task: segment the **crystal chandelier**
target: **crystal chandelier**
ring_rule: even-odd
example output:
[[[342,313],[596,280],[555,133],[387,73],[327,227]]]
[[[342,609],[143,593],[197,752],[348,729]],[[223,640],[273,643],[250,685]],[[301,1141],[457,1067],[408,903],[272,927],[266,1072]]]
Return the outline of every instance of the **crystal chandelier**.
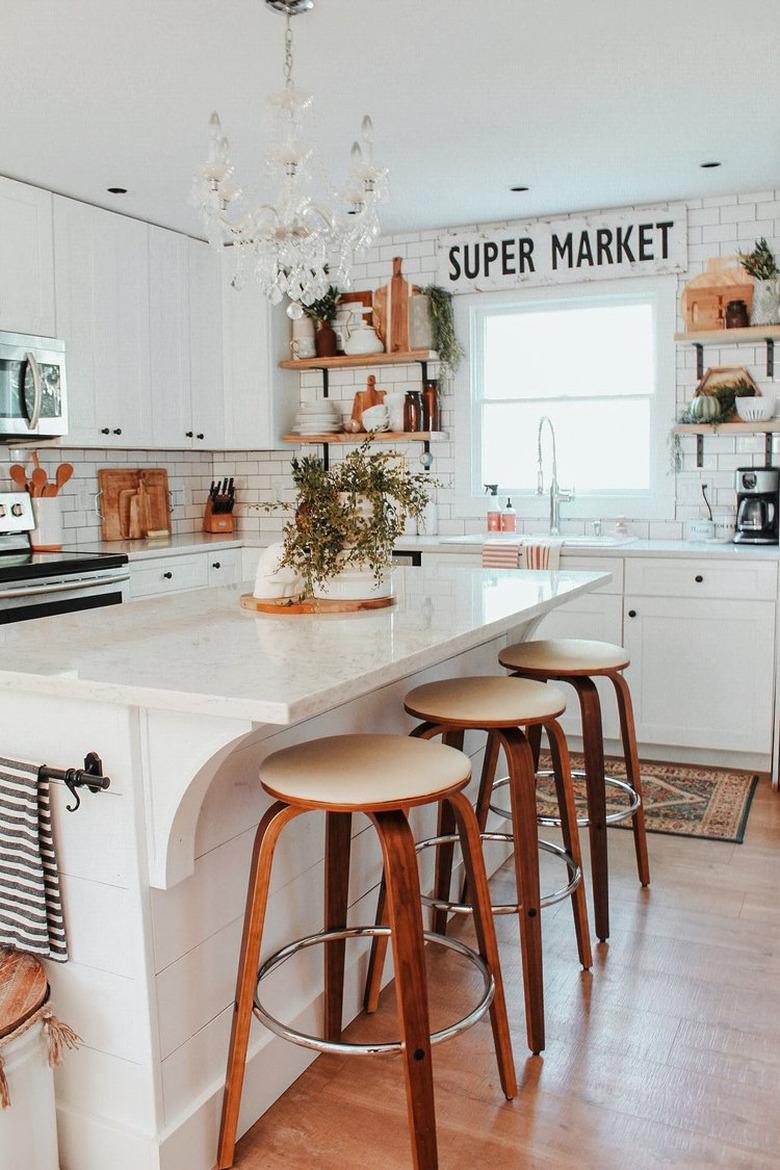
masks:
[[[305,122],[313,99],[296,89],[293,79],[293,54],[292,17],[313,8],[315,0],[265,0],[266,5],[286,16],[284,89],[268,98],[274,126],[273,142],[266,165],[279,187],[277,203],[249,206],[241,188],[234,182],[228,142],[216,112],[210,117],[210,156],[194,177],[193,201],[200,212],[210,244],[219,251],[227,243],[234,245],[236,260],[235,288],[243,285],[248,275],[255,279],[268,299],[276,305],[288,296],[288,316],[300,319],[306,307],[324,295],[331,282],[341,287],[349,286],[349,267],[353,256],[366,248],[379,234],[377,207],[386,194],[387,171],[374,163],[373,125],[368,114],[363,118],[359,141],[354,141],[345,189],[331,193],[331,208],[315,202],[311,194],[313,153],[305,139]]]

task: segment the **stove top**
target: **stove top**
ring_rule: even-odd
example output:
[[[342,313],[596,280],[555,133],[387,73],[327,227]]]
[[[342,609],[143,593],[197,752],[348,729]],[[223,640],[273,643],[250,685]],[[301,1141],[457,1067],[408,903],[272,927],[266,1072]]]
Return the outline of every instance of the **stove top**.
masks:
[[[129,563],[127,554],[117,554],[87,553],[76,549],[53,552],[34,552],[29,550],[25,551],[0,552],[0,583],[43,578],[54,576],[75,575],[119,568]]]

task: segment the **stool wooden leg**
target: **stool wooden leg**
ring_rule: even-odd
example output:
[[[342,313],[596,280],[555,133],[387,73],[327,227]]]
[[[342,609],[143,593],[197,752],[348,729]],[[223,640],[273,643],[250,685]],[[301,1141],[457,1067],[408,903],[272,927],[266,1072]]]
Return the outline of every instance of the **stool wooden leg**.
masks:
[[[372,938],[364,997],[364,1010],[369,1014],[377,1011],[388,941],[386,936]],[[440,725],[425,722],[418,725],[410,734],[414,738],[431,739],[445,734],[446,728]],[[386,889],[385,878],[383,874],[379,890],[375,923],[379,925],[386,925]]]
[[[349,813],[326,812],[325,872],[324,877],[324,930],[332,930],[346,926],[348,902],[352,817]],[[346,939],[340,939],[324,943],[324,1002],[325,1008],[324,1035],[327,1040],[337,1041],[341,1038],[343,1011],[343,994]]]
[[[600,703],[597,689],[592,679],[585,677],[572,677],[567,679],[577,690],[581,711],[584,763],[586,778],[593,899],[596,937],[605,942],[609,935],[609,892],[606,791],[602,720]]]
[[[402,1035],[408,1113],[415,1170],[437,1170],[438,1165],[428,1005],[427,1000],[423,929],[416,853],[414,839],[405,815],[399,811],[371,813],[379,835],[384,857],[388,905],[396,976],[395,984]]]
[[[498,735],[492,731],[488,731],[476,807],[477,822],[480,833],[485,831],[489,814],[489,808],[501,744]],[[464,875],[461,891],[460,901],[465,904],[469,897],[469,889],[468,876]]]
[[[628,781],[642,799],[641,772],[637,748],[633,708],[629,686],[622,674],[614,671],[609,676],[615,688],[621,728],[621,733]],[[650,885],[650,876],[643,802],[632,817],[632,823],[638,875],[642,886]]]
[[[532,751],[524,734],[518,729],[503,729],[500,733],[509,768],[517,899],[522,908],[519,918],[528,1046],[535,1055],[545,1047],[543,976],[535,773]]]
[[[266,812],[257,829],[250,872],[238,971],[217,1157],[217,1170],[226,1170],[233,1165],[240,1103],[252,1014],[252,1008],[257,981],[260,952],[274,850],[282,828],[305,810],[277,802]]]
[[[526,728],[525,733],[532,751],[535,768],[538,772],[540,760],[542,735],[542,724],[533,724]]]
[[[467,797],[460,793],[447,798],[457,822],[468,882],[474,893],[474,921],[479,951],[495,981],[495,994],[490,1009],[490,1014],[497,1060],[502,1087],[506,1098],[510,1100],[516,1096],[517,1085],[494,920],[478,825],[475,814]]]
[[[440,845],[436,851],[434,894],[436,899],[451,900],[452,873],[454,854],[454,843]],[[446,801],[439,803],[437,835],[442,836],[454,834],[455,823],[452,811]],[[432,930],[436,933],[446,936],[448,917],[448,911],[441,909],[435,909],[432,914]],[[442,737],[444,744],[462,751],[465,734],[462,730],[446,730]]]
[[[545,725],[549,740],[556,786],[562,835],[564,847],[580,870],[583,878],[571,895],[572,908],[580,962],[585,970],[592,967],[592,956],[585,889],[583,865],[580,844],[569,750],[564,732],[557,720],[552,720]]]

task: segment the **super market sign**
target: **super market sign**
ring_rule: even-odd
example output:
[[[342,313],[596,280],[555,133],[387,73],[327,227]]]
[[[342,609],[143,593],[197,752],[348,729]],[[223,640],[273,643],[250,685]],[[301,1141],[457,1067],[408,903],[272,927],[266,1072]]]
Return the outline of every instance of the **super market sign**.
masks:
[[[438,283],[450,292],[457,293],[506,289],[526,285],[540,285],[650,274],[685,272],[687,268],[687,217],[684,205],[665,205],[628,212],[600,213],[533,221],[527,224],[513,224],[473,234],[445,233],[438,238]]]

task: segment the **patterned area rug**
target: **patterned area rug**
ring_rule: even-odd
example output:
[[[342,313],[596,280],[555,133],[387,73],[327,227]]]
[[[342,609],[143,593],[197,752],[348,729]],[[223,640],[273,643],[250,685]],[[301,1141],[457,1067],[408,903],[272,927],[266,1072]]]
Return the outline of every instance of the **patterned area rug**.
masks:
[[[647,831],[712,840],[742,843],[753,797],[759,777],[748,773],[677,764],[642,762],[641,769]],[[538,795],[540,812],[547,805],[557,814],[554,784],[552,780],[540,782]],[[606,759],[606,772],[618,779],[627,779],[622,759]],[[626,801],[615,789],[608,789],[608,811],[612,812],[626,806]],[[578,807],[584,804],[585,785],[583,780],[575,780]],[[572,765],[575,769],[583,766],[582,756],[572,754]],[[549,756],[542,752],[541,768],[550,767]],[[631,821],[627,820],[613,827],[631,829]]]

